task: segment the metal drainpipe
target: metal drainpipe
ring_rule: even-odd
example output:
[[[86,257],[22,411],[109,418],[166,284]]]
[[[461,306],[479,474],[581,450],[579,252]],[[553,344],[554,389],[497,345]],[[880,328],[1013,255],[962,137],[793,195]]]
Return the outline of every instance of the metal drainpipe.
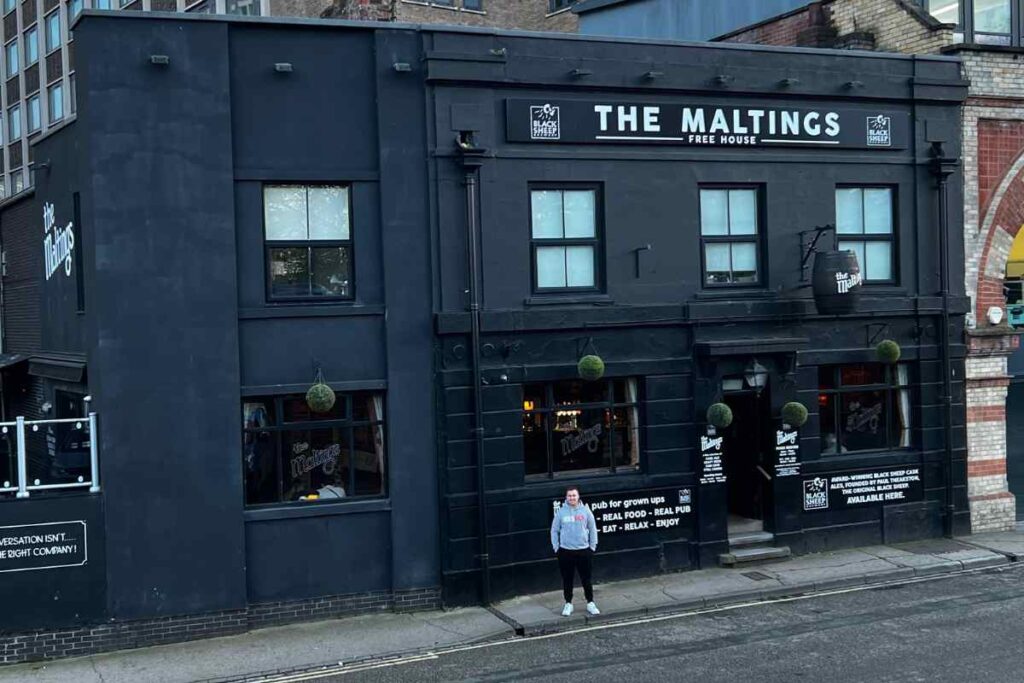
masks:
[[[944,417],[943,421],[945,448],[944,466],[945,492],[944,534],[951,539],[954,535],[954,519],[955,507],[953,489],[952,403],[950,346],[949,337],[949,261],[948,178],[959,165],[958,159],[946,156],[941,142],[933,142],[931,152],[932,156],[931,171],[938,181],[940,269],[940,283],[942,302],[940,347],[943,376],[941,400],[944,408]]]
[[[489,553],[487,530],[486,485],[482,391],[482,378],[480,348],[481,325],[480,320],[481,310],[479,284],[480,266],[478,248],[478,234],[479,228],[477,199],[479,187],[478,174],[487,150],[476,147],[471,134],[461,132],[457,140],[457,147],[462,156],[461,160],[465,173],[467,225],[467,244],[469,268],[468,298],[471,326],[471,355],[474,408],[474,424],[473,429],[477,469],[478,507],[478,540],[480,568],[480,583],[479,587],[481,603],[486,607],[491,604]]]

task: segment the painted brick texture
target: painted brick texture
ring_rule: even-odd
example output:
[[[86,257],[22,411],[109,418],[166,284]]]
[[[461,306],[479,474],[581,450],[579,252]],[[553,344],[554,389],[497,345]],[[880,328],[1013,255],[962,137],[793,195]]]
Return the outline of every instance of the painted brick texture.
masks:
[[[381,21],[396,21],[414,23],[449,24],[486,27],[567,32],[574,33],[578,30],[578,16],[567,10],[549,14],[549,0],[482,0],[482,11],[466,8],[462,0],[451,0],[447,2],[422,2],[418,0],[334,0],[324,12],[324,16],[336,18]]]

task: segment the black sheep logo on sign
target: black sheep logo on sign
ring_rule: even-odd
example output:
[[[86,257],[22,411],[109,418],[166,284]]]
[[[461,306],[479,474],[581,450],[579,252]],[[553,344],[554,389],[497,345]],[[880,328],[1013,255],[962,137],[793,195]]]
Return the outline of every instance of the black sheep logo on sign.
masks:
[[[891,145],[891,117],[879,114],[881,115],[873,116],[867,118],[867,144],[870,146],[887,146]]]
[[[560,107],[549,104],[545,104],[541,106],[530,106],[531,126],[531,139],[559,140],[560,136]]]

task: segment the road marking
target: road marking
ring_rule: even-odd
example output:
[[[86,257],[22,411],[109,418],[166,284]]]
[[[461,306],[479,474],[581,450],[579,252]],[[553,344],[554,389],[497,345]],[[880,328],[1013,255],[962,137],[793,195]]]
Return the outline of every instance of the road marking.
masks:
[[[1000,565],[965,569],[954,572],[822,591],[798,595],[753,601],[620,621],[569,629],[552,633],[517,637],[468,645],[459,645],[386,660],[372,660],[345,665],[342,661],[333,666],[327,665],[303,672],[246,678],[244,683],[299,683],[372,670],[437,660],[444,656],[509,645],[627,627],[680,619],[752,607],[778,604],[872,590],[884,587],[930,582],[987,571],[1001,571],[1024,568],[1024,562]]]

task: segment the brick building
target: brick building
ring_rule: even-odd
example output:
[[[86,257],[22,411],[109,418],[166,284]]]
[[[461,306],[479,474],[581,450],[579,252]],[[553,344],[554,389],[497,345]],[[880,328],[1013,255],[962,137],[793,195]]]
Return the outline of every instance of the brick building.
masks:
[[[1013,489],[1019,498],[1024,494],[1024,476],[1019,472],[1024,453],[1017,444],[1006,441],[1008,405],[1012,423],[1018,412],[1008,362],[1020,345],[1017,334],[1002,314],[1008,302],[1003,290],[1010,250],[1024,221],[1024,68],[1019,61],[1022,51],[1021,32],[1009,19],[1019,8],[1020,0],[976,4],[970,0],[923,0],[922,6],[908,0],[822,0],[716,38],[722,41],[787,46],[859,49],[908,53],[957,55],[962,61],[963,77],[970,82],[970,95],[963,109],[964,230],[966,291],[972,297],[973,313],[968,319],[969,358],[966,365],[969,462],[968,470],[973,529],[977,531],[1012,528],[1016,516]]]
[[[333,0],[330,7],[322,13],[324,17],[348,19],[459,25],[567,32],[576,32],[578,24],[577,15],[571,11],[575,0]]]

